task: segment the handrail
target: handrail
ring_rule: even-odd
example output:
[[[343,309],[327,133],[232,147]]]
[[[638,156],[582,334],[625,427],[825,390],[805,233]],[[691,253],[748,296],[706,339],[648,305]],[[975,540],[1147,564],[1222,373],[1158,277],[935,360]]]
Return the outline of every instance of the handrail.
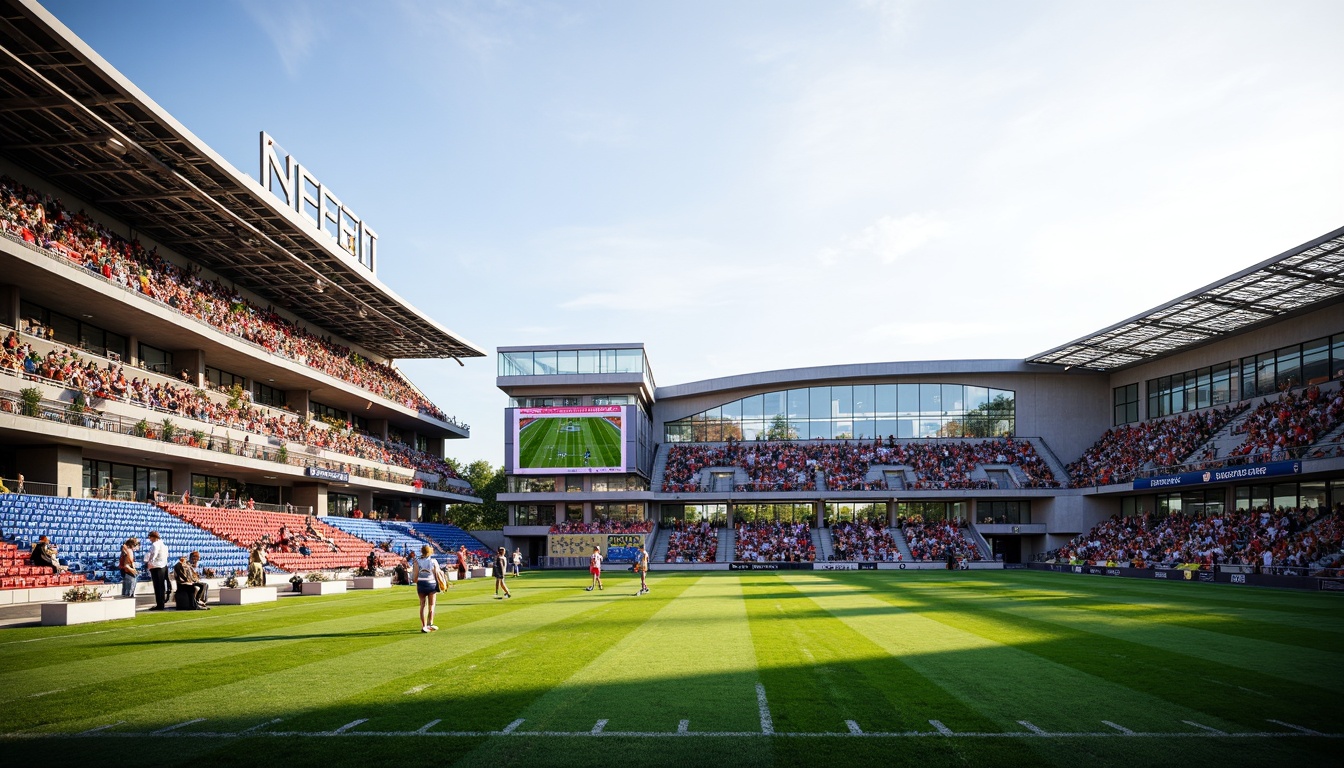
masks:
[[[103,274],[79,267],[80,271],[101,281],[147,301],[239,342],[248,345],[265,354],[300,365],[314,372],[342,382],[346,380],[311,366],[297,359],[281,355],[241,336],[230,333],[198,317],[182,311],[154,297],[133,289],[129,286],[107,278]],[[69,257],[27,241],[10,231],[5,221],[0,220],[0,236],[68,267],[72,267]],[[470,432],[469,425],[445,414],[442,419],[430,412],[417,406],[409,406],[385,394],[354,384],[357,388],[400,406],[409,408],[414,407],[418,413]]]
[[[173,416],[228,429],[234,429],[256,435],[269,441],[279,441],[286,444],[293,442],[303,446],[310,453],[317,451],[328,451],[335,454],[365,461],[377,461],[369,457],[345,453],[334,448],[311,445],[297,441],[292,441],[249,430],[243,427],[203,417],[187,416],[175,411],[155,406],[125,397],[110,397],[86,395],[88,398],[124,404],[168,416]],[[13,376],[24,380],[43,384],[64,390],[81,393],[82,391],[58,380],[51,379],[34,374],[0,370],[0,374]],[[72,415],[95,413],[100,418],[122,418],[119,416],[110,416],[101,412],[94,412],[87,406],[81,411],[75,411]],[[411,473],[411,477],[404,484],[414,484],[415,473],[423,471],[413,468],[394,465]],[[447,476],[439,475],[435,485],[453,485]],[[46,401],[61,407],[69,414],[73,405],[55,401]],[[425,475],[437,474],[424,471]]]
[[[165,424],[151,424],[145,419],[133,420],[121,416],[88,410],[72,410],[69,404],[47,400],[43,400],[31,407],[18,395],[0,390],[0,412],[57,422],[79,427],[171,443],[183,446],[279,463],[302,468],[313,467],[348,473],[357,477],[415,487],[415,477],[396,474],[386,470],[353,464],[292,455],[287,446],[274,447],[228,437],[207,436],[202,440],[165,419]],[[448,483],[442,477],[434,484],[424,483],[422,487],[449,493],[460,493],[465,489]]]
[[[1344,441],[1333,441],[1329,443],[1320,443],[1284,448],[1269,449],[1253,453],[1204,460],[1139,471],[1130,479],[1147,478],[1249,464],[1267,462],[1300,460],[1311,458],[1330,458],[1334,456],[1344,456]],[[1326,450],[1327,455],[1321,456],[1309,455]]]

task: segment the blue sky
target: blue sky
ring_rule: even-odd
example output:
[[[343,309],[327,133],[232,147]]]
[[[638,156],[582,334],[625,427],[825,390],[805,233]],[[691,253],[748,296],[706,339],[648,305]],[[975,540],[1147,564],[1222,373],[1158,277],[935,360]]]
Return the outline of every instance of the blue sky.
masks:
[[[1125,318],[1344,224],[1344,72],[1335,55],[1344,6],[1337,2],[568,2],[109,2],[49,0],[48,9],[235,167],[257,176],[257,132],[266,130],[380,233],[380,279],[436,320],[481,346],[644,341],[658,383],[669,384],[760,370],[853,362],[1025,357]],[[494,355],[489,360],[404,362],[403,369],[442,407],[472,424],[473,439],[449,445],[452,456],[502,463],[504,397],[494,386]]]

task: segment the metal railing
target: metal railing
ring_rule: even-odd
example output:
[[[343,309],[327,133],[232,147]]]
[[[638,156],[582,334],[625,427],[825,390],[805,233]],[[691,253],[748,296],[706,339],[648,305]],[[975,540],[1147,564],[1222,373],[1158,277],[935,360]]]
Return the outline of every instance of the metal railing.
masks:
[[[230,333],[208,322],[124,284],[105,277],[100,273],[71,263],[69,256],[29,242],[11,232],[4,221],[0,221],[0,236],[68,267],[75,268],[100,281],[146,301],[156,304],[158,307],[225,335],[234,340],[254,348],[256,352],[300,365],[316,373],[320,373],[334,380],[343,382],[403,407],[414,408],[420,414],[460,428],[469,432],[470,425],[446,415],[440,416],[417,406],[409,405],[378,391],[349,382],[343,378],[306,364],[297,359],[281,355],[263,346],[236,334]]]
[[[354,477],[415,487],[416,478],[391,472],[387,470],[308,456],[297,456],[284,445],[276,446],[235,439],[227,436],[206,435],[198,430],[189,432],[166,418],[156,425],[143,418],[137,420],[56,401],[44,400],[29,404],[21,395],[9,392],[0,392],[0,413],[6,413],[100,431],[109,432],[236,456],[273,462],[303,468],[311,467],[349,473]],[[466,489],[446,483],[442,478],[434,483],[422,482],[421,487],[451,493],[462,493]]]
[[[1344,457],[1344,441],[1334,441],[1329,443],[1315,444],[1285,448],[1277,448],[1248,454],[1201,460],[1163,467],[1158,467],[1136,472],[1130,480],[1216,469],[1252,464],[1283,461],[1291,461],[1318,458]]]
[[[18,494],[49,496],[60,496],[59,485],[52,483],[34,482],[16,478],[0,478],[0,486],[4,486],[4,492]]]

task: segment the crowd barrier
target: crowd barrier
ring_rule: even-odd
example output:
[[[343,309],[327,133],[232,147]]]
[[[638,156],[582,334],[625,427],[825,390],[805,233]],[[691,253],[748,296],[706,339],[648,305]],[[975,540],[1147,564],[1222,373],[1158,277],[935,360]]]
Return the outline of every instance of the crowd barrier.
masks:
[[[1192,570],[1172,568],[1154,568],[1148,569],[1086,565],[1031,563],[1029,569],[1066,573],[1127,578],[1152,579],[1174,582],[1218,583],[1318,591],[1344,591],[1344,579],[1300,575],[1301,569],[1291,570],[1281,569],[1276,573],[1255,572],[1253,568],[1245,566],[1215,566],[1214,570]]]

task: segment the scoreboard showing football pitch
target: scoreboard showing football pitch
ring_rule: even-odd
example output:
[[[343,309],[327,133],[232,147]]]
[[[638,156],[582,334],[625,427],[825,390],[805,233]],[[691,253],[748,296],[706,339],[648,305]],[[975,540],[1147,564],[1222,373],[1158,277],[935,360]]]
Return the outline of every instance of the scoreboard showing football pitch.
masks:
[[[595,473],[625,471],[626,415],[623,406],[586,406],[549,408],[518,408],[513,411],[513,472],[520,474]]]

